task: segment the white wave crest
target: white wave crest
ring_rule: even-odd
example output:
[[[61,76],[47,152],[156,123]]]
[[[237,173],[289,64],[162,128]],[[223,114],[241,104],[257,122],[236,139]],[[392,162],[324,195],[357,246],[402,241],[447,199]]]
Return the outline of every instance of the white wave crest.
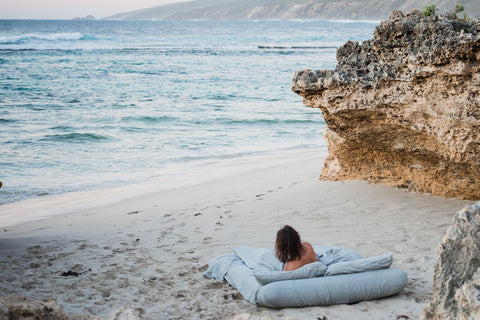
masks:
[[[74,32],[72,33],[58,33],[36,34],[26,34],[15,36],[4,36],[0,37],[0,45],[15,45],[31,43],[46,42],[44,41],[50,42],[73,41],[81,40],[85,36],[79,32]]]

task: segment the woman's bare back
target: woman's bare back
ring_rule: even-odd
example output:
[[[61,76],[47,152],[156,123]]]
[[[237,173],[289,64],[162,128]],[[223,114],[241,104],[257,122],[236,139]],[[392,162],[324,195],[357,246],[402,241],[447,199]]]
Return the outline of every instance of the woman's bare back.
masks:
[[[296,260],[286,262],[285,266],[283,270],[284,271],[291,271],[299,268],[307,264],[312,263],[318,261],[317,257],[313,248],[311,244],[307,242],[302,242],[302,245],[305,251],[301,258]]]

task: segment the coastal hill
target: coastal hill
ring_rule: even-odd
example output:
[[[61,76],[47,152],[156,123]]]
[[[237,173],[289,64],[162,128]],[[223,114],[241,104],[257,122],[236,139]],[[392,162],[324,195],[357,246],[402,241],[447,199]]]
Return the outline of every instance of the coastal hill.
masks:
[[[317,19],[338,20],[342,19],[351,20],[385,20],[392,10],[400,10],[406,12],[416,9],[421,9],[426,5],[435,3],[440,14],[452,10],[455,3],[450,0],[381,0],[256,0],[195,0],[185,2],[153,7],[140,10],[121,13],[104,19],[133,20],[167,20],[218,19],[225,20],[234,19],[238,20],[249,19],[257,20],[270,19]],[[465,6],[467,14],[471,17],[476,17],[480,15],[480,0],[465,0],[460,2]]]

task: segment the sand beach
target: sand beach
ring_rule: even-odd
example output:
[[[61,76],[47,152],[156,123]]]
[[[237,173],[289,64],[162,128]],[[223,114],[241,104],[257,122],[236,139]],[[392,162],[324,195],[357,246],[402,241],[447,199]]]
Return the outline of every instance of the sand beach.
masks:
[[[319,151],[229,165],[204,167],[181,176],[168,177],[137,185],[128,185],[118,188],[41,197],[1,206],[0,261],[0,292],[4,295],[20,295],[37,300],[55,299],[68,315],[90,314],[105,317],[118,307],[127,306],[138,309],[144,319],[325,319],[418,319],[426,301],[431,297],[433,268],[437,258],[436,249],[446,229],[451,225],[456,212],[471,202],[414,193],[361,181],[318,181],[324,158]],[[256,306],[246,302],[238,292],[227,283],[208,279],[203,276],[210,259],[221,254],[230,253],[238,246],[272,248],[276,231],[285,224],[290,224],[298,230],[304,240],[316,244],[330,244],[354,250],[367,257],[388,252],[394,255],[393,267],[408,271],[408,286],[397,296],[349,305],[275,310]]]

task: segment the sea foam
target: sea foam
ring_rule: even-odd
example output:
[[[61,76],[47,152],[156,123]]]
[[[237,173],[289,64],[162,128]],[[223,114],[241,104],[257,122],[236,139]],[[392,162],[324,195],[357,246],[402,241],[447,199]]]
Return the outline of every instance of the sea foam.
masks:
[[[75,41],[80,40],[85,36],[79,32],[74,32],[72,33],[59,33],[37,34],[26,34],[15,36],[4,36],[0,37],[0,44],[25,44],[30,42],[51,41]]]

